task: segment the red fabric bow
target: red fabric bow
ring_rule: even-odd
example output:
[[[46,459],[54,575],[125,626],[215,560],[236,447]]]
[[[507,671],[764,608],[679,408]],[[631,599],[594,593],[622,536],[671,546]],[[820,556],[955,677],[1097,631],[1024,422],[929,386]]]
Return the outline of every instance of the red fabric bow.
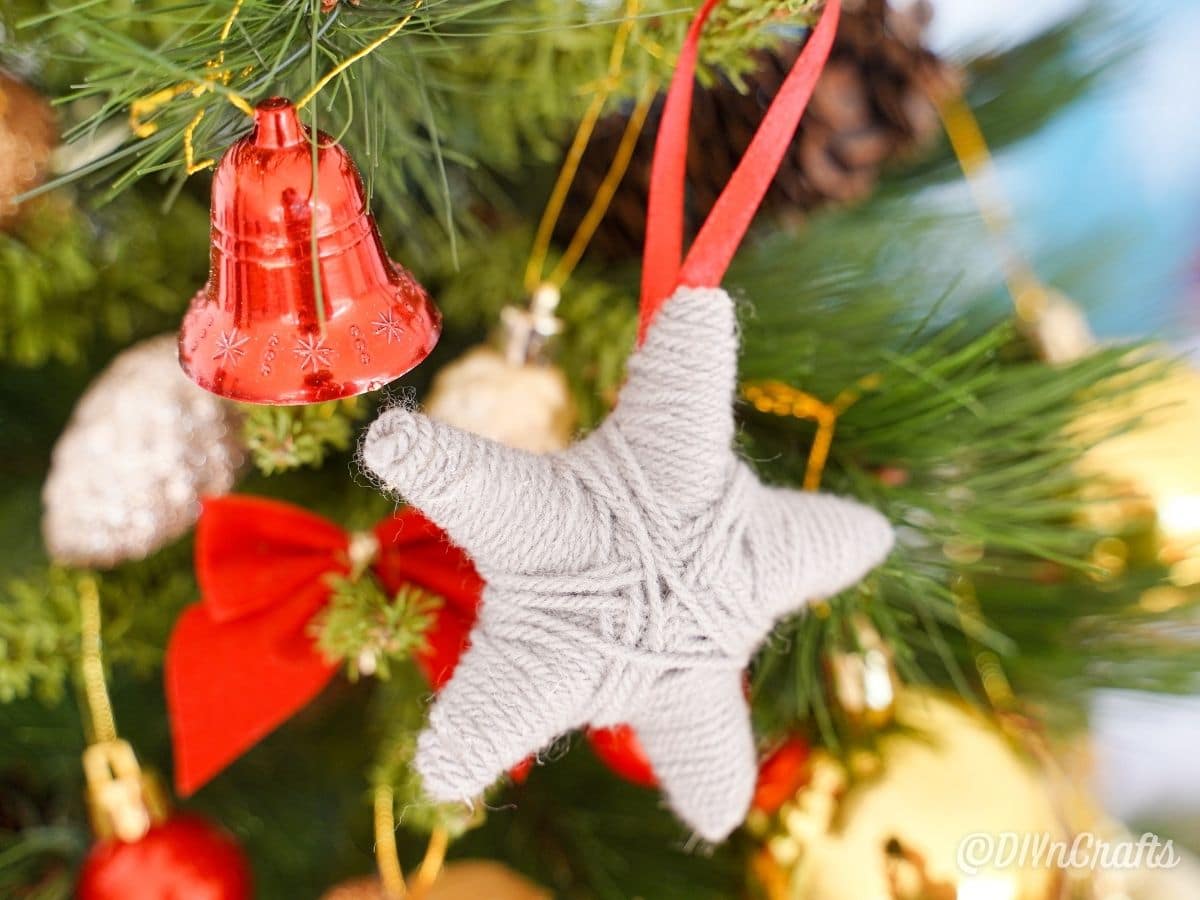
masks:
[[[331,596],[326,575],[350,573],[350,535],[327,520],[292,505],[262,498],[233,495],[205,500],[196,533],[195,564],[202,600],[185,610],[176,625],[166,653],[165,674],[179,794],[190,794],[319,694],[338,668],[322,656],[306,628]],[[407,509],[381,522],[373,531],[379,549],[370,567],[385,589],[393,593],[405,585],[417,586],[444,598],[416,661],[436,690],[448,679],[468,639],[483,585],[468,557],[449,542],[443,532],[413,509]]]

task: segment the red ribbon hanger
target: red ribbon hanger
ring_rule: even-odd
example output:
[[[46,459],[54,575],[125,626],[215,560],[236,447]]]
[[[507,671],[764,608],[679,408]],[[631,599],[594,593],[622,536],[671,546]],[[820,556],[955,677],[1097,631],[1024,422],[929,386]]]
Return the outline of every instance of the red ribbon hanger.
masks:
[[[165,659],[165,675],[179,794],[189,795],[319,694],[339,668],[321,654],[307,628],[329,599],[328,575],[351,573],[351,535],[332,523],[296,506],[262,498],[233,495],[205,500],[196,533],[195,563],[202,599],[184,611],[172,634]],[[436,689],[448,679],[466,643],[483,585],[470,560],[433,524],[411,508],[380,522],[371,532],[379,547],[369,568],[390,594],[406,585],[417,586],[444,598],[415,661]]]
[[[840,12],[840,0],[827,0],[820,20],[770,105],[739,164],[708,215],[685,258],[683,248],[686,161],[695,70],[703,25],[720,0],[706,0],[689,27],[666,99],[651,169],[644,252],[638,340],[640,345],[656,312],[678,286],[718,286],[786,153],[833,46]]]
[[[689,26],[667,94],[651,167],[640,302],[638,344],[643,343],[655,314],[679,286],[719,286],[787,151],[833,47],[840,15],[840,0],[827,0],[820,20],[769,107],[737,167],[701,227],[685,259],[683,253],[686,165],[696,63],[703,27],[720,0],[706,0]],[[588,731],[597,753],[620,774],[638,784],[652,786],[658,782],[632,727],[622,725]]]

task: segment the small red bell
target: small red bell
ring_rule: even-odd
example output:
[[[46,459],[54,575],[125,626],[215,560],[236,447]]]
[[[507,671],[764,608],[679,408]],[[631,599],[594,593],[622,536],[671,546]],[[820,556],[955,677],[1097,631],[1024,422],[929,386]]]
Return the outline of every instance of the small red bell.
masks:
[[[211,211],[211,267],[209,281],[193,300],[183,322],[179,340],[180,365],[194,382],[213,393],[239,401],[268,404],[305,404],[355,395],[378,388],[409,371],[429,354],[440,334],[440,315],[425,291],[406,270],[388,259],[367,204],[359,172],[348,154],[330,136],[319,132],[315,199],[311,138],[290,100],[272,97],[256,107],[254,130],[229,148],[213,175]],[[317,309],[312,258],[314,231],[324,316]]]

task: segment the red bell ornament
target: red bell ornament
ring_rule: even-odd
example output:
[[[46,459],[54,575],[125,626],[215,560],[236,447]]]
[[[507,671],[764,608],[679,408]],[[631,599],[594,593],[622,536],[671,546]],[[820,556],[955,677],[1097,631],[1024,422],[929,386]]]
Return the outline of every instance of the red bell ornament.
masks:
[[[425,291],[407,271],[388,258],[369,210],[359,171],[345,150],[324,132],[318,132],[315,187],[311,136],[290,100],[272,97],[257,106],[253,131],[229,148],[214,172],[211,207],[211,266],[208,284],[196,295],[184,319],[179,340],[179,358],[185,373],[202,388],[237,401],[267,404],[306,404],[350,396],[376,389],[406,373],[429,354],[440,334],[440,315]],[[320,309],[315,279],[320,283]]]

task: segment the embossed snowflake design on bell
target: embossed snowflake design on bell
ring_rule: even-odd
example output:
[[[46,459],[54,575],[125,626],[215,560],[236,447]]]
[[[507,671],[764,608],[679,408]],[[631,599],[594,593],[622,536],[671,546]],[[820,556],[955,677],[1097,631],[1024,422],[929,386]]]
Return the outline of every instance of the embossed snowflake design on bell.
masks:
[[[405,269],[389,259],[368,208],[360,174],[347,152],[327,134],[318,131],[315,191],[311,133],[300,121],[295,106],[284,98],[271,98],[256,107],[254,131],[231,146],[214,172],[211,207],[211,269],[208,283],[193,300],[182,324],[178,352],[183,369],[197,385],[226,398],[259,404],[305,404],[355,395],[376,389],[406,373],[426,357],[440,336],[440,315],[426,292]]]

